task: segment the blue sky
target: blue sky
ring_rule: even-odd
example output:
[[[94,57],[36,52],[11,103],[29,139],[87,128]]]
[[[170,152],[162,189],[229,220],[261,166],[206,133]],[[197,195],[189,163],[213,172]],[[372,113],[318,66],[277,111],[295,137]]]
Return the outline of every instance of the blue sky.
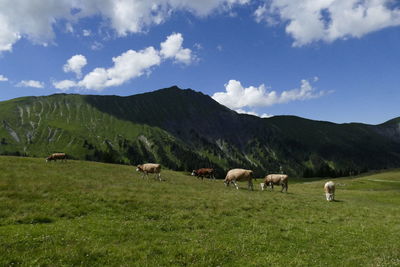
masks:
[[[61,93],[132,95],[176,85],[182,88],[191,88],[209,95],[219,102],[239,112],[254,114],[264,117],[275,115],[295,115],[311,119],[338,122],[359,122],[377,124],[399,116],[398,105],[400,98],[400,7],[396,0],[305,0],[301,1],[279,0],[207,0],[201,1],[179,0],[122,0],[118,1],[104,0],[57,0],[0,0],[0,101],[22,96]]]

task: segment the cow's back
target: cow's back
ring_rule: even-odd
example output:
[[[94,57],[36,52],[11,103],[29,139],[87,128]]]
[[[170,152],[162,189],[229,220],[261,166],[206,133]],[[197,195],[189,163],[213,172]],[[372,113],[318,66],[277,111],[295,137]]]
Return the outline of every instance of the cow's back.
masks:
[[[151,172],[158,173],[161,171],[161,166],[160,164],[152,163],[146,163],[142,165],[143,170],[147,172]]]
[[[265,181],[266,183],[270,182],[277,183],[287,183],[288,179],[288,175],[284,174],[270,174],[265,177]]]
[[[326,182],[324,186],[325,192],[332,193],[336,192],[335,191],[335,186],[334,182],[330,181]]]
[[[214,169],[210,168],[200,168],[202,169],[198,169],[196,172],[200,175],[204,175],[211,174],[214,172]]]
[[[227,174],[226,179],[233,180],[241,181],[242,180],[248,180],[252,178],[252,172],[251,170],[241,169],[231,169]]]

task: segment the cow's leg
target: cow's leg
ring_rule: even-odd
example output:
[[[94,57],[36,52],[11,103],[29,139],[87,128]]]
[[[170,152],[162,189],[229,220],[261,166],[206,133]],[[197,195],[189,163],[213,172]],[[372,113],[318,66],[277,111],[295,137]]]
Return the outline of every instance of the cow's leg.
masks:
[[[253,192],[254,188],[253,190],[253,184],[251,180],[249,181],[248,182],[248,188],[250,191],[250,188]]]
[[[159,174],[158,172],[158,177],[159,181],[162,181],[161,176],[160,172]]]
[[[233,182],[237,190],[239,189],[238,184],[237,186],[236,180],[233,180]]]
[[[261,191],[264,191],[264,188],[265,184],[264,183],[260,183]]]

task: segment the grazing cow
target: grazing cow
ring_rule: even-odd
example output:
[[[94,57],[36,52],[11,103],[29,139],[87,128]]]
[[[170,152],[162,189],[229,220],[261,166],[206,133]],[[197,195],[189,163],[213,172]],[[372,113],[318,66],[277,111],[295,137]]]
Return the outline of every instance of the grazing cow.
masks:
[[[288,175],[284,174],[270,174],[265,177],[264,181],[265,182],[260,184],[261,186],[261,190],[264,190],[265,186],[270,186],[271,190],[273,190],[273,186],[276,185],[280,185],[282,186],[281,193],[285,189],[287,193],[288,187]]]
[[[155,174],[155,178],[158,177],[158,178],[161,182],[161,178],[160,174],[161,170],[161,166],[160,164],[150,163],[145,163],[147,164],[137,165],[136,171],[141,172],[142,172],[142,178],[144,178],[144,176],[148,177],[148,173],[153,173]]]
[[[327,201],[334,201],[335,190],[335,186],[334,182],[330,181],[329,181],[325,183],[324,188],[325,193]]]
[[[46,158],[46,162],[50,161],[54,161],[61,160],[66,161],[67,157],[68,156],[64,153],[54,153],[52,154]]]
[[[193,176],[197,176],[197,178],[201,178],[203,181],[204,177],[207,177],[211,179],[211,178],[215,180],[215,176],[214,173],[215,173],[213,168],[200,168],[202,169],[194,170],[193,170],[191,175]]]
[[[253,175],[253,171],[249,170],[241,169],[233,169],[229,171],[228,172],[224,181],[225,185],[228,186],[231,182],[235,185],[236,189],[240,189],[239,188],[236,182],[239,181],[248,181],[248,189],[251,190],[249,189],[253,190],[253,181],[252,183]]]

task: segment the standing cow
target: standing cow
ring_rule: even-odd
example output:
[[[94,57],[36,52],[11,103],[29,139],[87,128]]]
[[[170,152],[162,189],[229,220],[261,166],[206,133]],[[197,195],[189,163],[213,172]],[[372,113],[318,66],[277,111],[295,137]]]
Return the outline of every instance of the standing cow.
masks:
[[[208,178],[216,180],[215,179],[215,172],[213,168],[201,168],[197,170],[193,170],[191,175],[194,176],[196,176],[198,178],[204,179],[204,177],[208,177]]]
[[[148,173],[153,173],[155,174],[155,178],[158,177],[158,178],[161,182],[161,178],[160,174],[161,170],[161,166],[160,164],[150,163],[145,163],[147,164],[137,165],[136,171],[141,172],[142,172],[142,178],[146,177],[144,176],[148,177]]]
[[[253,190],[253,181],[252,183],[253,175],[253,171],[244,169],[233,169],[229,171],[228,172],[224,181],[225,185],[228,186],[229,186],[230,183],[233,183],[235,185],[236,189],[240,189],[239,188],[236,182],[239,181],[248,181],[248,189],[251,190],[249,189]]]
[[[273,190],[273,186],[276,185],[281,185],[282,187],[281,192],[283,192],[284,188],[287,193],[288,188],[288,175],[284,174],[270,174],[265,177],[264,181],[265,182],[260,184],[261,188],[261,190],[264,190],[265,186],[270,186],[271,190]]]
[[[325,183],[324,188],[325,193],[327,202],[328,201],[334,201],[335,193],[335,186],[334,182],[330,181],[329,181]]]
[[[54,153],[52,154],[46,158],[46,162],[51,161],[55,161],[59,160],[66,161],[67,159],[67,155],[64,153]]]

